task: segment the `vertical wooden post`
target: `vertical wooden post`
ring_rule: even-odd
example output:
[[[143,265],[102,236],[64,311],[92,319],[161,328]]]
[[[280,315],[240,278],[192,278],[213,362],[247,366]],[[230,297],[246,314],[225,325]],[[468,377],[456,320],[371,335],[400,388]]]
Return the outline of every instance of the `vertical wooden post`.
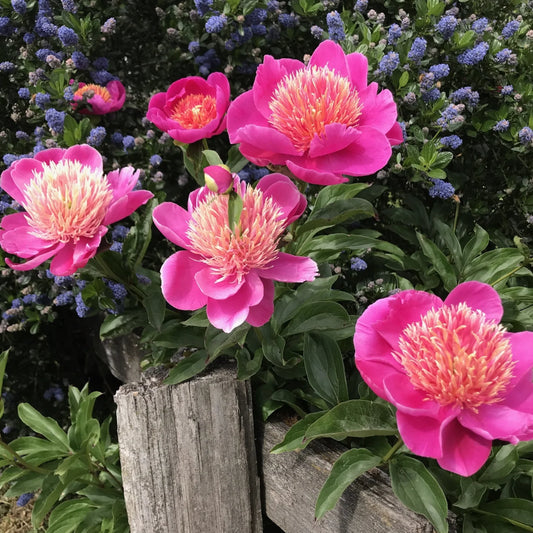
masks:
[[[236,380],[236,372],[233,365],[224,365],[190,381],[178,385],[168,386],[156,381],[123,385],[116,394],[118,433],[126,505],[132,533],[201,533],[206,532],[229,533],[262,533],[260,494],[253,426],[250,383]]]

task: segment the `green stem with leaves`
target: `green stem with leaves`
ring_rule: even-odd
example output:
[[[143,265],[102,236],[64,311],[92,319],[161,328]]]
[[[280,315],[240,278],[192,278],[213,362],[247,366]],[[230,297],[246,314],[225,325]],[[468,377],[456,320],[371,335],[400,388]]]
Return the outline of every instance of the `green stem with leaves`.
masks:
[[[385,455],[383,456],[381,465],[382,464],[386,464],[391,458],[403,445],[403,441],[401,437],[400,438],[399,436],[397,441]]]
[[[533,527],[504,516],[497,514],[492,513],[475,508],[469,510],[489,517],[490,517],[496,520],[502,520],[509,523],[518,528],[524,531],[533,532]]]
[[[510,277],[520,270],[522,267],[522,265],[519,265],[509,272],[499,278],[495,281],[491,283],[491,286],[495,286],[502,281]]]
[[[13,458],[14,465],[18,466],[25,469],[30,470],[37,473],[45,474],[49,474],[51,471],[42,468],[31,464],[26,462],[23,458],[6,443],[0,438],[0,447],[4,448]]]

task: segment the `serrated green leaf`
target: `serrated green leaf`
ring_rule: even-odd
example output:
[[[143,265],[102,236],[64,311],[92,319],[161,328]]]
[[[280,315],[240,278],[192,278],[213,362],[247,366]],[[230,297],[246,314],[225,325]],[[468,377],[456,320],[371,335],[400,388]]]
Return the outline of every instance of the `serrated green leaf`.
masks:
[[[348,399],[348,391],[342,355],[336,341],[335,341],[325,334],[316,333],[306,333],[304,337],[304,344],[303,355],[305,368],[309,383],[315,391],[319,395],[331,405],[335,405]]]
[[[334,464],[329,476],[321,490],[318,497],[315,508],[315,517],[319,519],[329,510],[333,508],[347,487],[356,479],[364,473],[380,464],[381,458],[364,449],[351,449],[341,455]]]
[[[448,507],[446,498],[441,487],[433,476],[419,460],[403,455],[398,455],[389,462],[392,488],[397,497],[410,509],[425,516],[432,524],[438,533],[447,533],[449,529],[447,519]]]
[[[342,440],[349,437],[363,437],[381,435],[393,435],[397,433],[397,426],[394,414],[388,406],[383,404],[366,400],[349,400],[335,406],[312,424],[307,430],[306,439],[311,440],[326,437]]]

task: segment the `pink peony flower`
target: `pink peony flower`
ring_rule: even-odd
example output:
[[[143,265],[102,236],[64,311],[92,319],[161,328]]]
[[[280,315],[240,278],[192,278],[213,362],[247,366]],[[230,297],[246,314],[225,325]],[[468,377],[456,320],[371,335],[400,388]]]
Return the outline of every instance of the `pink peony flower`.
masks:
[[[67,149],[53,148],[39,152],[32,158],[15,161],[0,177],[0,187],[23,207],[24,211],[4,216],[0,222],[0,245],[6,252],[28,260],[24,263],[16,264],[6,258],[6,263],[15,270],[30,270],[52,257],[50,269],[54,275],[70,275],[83,266],[96,254],[102,238],[108,230],[107,226],[129,215],[153,196],[149,191],[141,190],[133,191],[140,173],[129,166],[104,175],[102,158],[98,151],[87,145],[76,145]]]
[[[156,93],[150,100],[146,117],[160,129],[166,132],[174,139],[182,143],[188,144],[220,134],[226,127],[226,112],[228,108],[230,99],[230,90],[229,83],[225,75],[217,71],[209,75],[206,80],[197,76],[186,77],[171,84],[167,92]]]
[[[356,364],[363,378],[376,394],[392,403],[397,409],[398,428],[406,446],[415,454],[436,459],[442,468],[467,477],[479,470],[489,456],[493,439],[500,439],[513,443],[533,439],[533,332],[508,333],[499,323],[503,310],[499,296],[493,288],[483,283],[471,281],[458,285],[444,301],[434,295],[414,290],[406,290],[372,304],[357,321],[354,339]]]
[[[105,87],[95,84],[87,84],[80,82],[76,91],[75,90],[72,106],[82,114],[101,115],[113,112],[122,108],[125,102],[126,94],[123,84],[119,80],[109,81]],[[89,103],[90,107],[80,105],[81,101]]]
[[[403,140],[401,128],[397,121],[397,109],[390,91],[384,90],[378,94],[376,83],[367,84],[367,58],[359,53],[344,54],[341,46],[331,41],[324,41],[317,47],[307,66],[294,59],[276,59],[266,54],[263,64],[259,66],[252,90],[237,97],[228,110],[227,128],[231,144],[240,143],[240,150],[245,157],[257,165],[286,165],[293,174],[303,181],[323,185],[337,184],[347,181],[343,174],[354,176],[370,175],[383,167],[392,155],[391,145],[400,144]]]
[[[270,319],[274,308],[274,280],[288,282],[312,281],[318,275],[317,264],[309,258],[290,255],[279,251],[280,240],[286,227],[301,215],[306,207],[306,200],[289,178],[280,174],[271,174],[262,178],[255,189],[236,178],[231,194],[219,194],[205,187],[192,191],[188,201],[188,210],[168,201],[154,208],[153,221],[165,237],[185,250],[179,251],[168,258],[161,267],[162,293],[170,305],[183,310],[195,310],[207,305],[207,317],[214,326],[228,332],[245,322],[260,327]],[[242,212],[234,230],[230,229],[228,210],[231,195],[238,195],[242,201]]]

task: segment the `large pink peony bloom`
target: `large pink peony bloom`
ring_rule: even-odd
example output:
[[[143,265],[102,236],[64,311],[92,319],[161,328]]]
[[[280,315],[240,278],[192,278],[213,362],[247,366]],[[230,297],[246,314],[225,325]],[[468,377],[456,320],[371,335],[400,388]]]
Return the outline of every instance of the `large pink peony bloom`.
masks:
[[[488,285],[473,281],[459,284],[443,302],[439,297],[421,291],[407,290],[376,302],[366,310],[357,322],[354,339],[356,364],[363,378],[376,394],[396,406],[398,428],[407,447],[416,454],[437,459],[440,467],[467,477],[479,470],[489,456],[493,439],[501,439],[515,444],[519,441],[533,439],[533,332],[509,333],[499,324],[503,311],[500,299],[496,291]]]
[[[121,82],[117,80],[112,80],[105,87],[95,84],[87,84],[80,82],[76,91],[75,90],[72,106],[82,114],[101,115],[113,112],[122,108],[124,104],[126,96],[125,88]],[[87,102],[88,106],[80,106],[80,102]]]
[[[279,242],[286,227],[304,213],[306,200],[289,178],[280,174],[271,174],[262,178],[255,189],[236,180],[233,189],[242,200],[243,207],[238,223],[231,230],[228,214],[230,194],[220,194],[205,187],[193,191],[189,197],[187,210],[173,203],[162,203],[153,210],[153,221],[166,238],[186,250],[179,251],[168,258],[161,267],[162,291],[165,298],[176,309],[195,310],[207,305],[207,316],[214,326],[227,332],[245,322],[257,327],[265,324],[273,314],[274,280],[288,282],[312,281],[318,273],[316,263],[309,258],[290,255],[279,251]]]
[[[52,257],[50,269],[54,275],[70,275],[83,266],[96,254],[102,238],[108,230],[107,226],[129,215],[153,196],[149,191],[142,190],[132,191],[138,180],[139,172],[130,167],[112,171],[106,176],[103,172],[102,158],[98,151],[87,145],[76,145],[67,149],[53,148],[39,152],[32,158],[17,160],[1,174],[0,187],[23,207],[24,211],[4,216],[0,222],[0,245],[6,252],[28,260],[19,264],[6,259],[6,263],[15,270],[30,270]]]
[[[154,95],[150,100],[146,117],[160,129],[166,132],[174,139],[183,143],[188,144],[220,134],[226,127],[226,112],[228,108],[230,99],[230,89],[228,80],[224,74],[216,72],[209,75],[206,80],[197,76],[186,77],[171,84],[167,92],[161,92]]]
[[[253,88],[236,98],[228,110],[227,127],[231,143],[240,143],[240,150],[244,156],[257,165],[286,165],[293,174],[303,181],[324,185],[336,184],[347,181],[343,174],[354,176],[370,175],[383,167],[388,161],[392,153],[391,146],[401,143],[403,139],[401,129],[397,121],[397,109],[389,90],[378,91],[377,83],[367,84],[367,58],[359,53],[344,54],[341,46],[330,41],[320,43],[311,57],[308,66],[294,59],[275,59],[267,54],[258,69]]]

